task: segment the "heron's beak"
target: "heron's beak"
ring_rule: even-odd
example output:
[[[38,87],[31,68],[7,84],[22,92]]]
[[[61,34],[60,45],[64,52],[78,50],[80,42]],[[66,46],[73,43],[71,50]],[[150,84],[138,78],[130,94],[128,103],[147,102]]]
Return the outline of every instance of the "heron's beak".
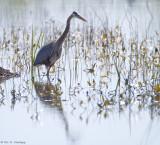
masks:
[[[79,15],[78,14],[78,18],[86,22],[88,21],[86,20],[82,17]]]

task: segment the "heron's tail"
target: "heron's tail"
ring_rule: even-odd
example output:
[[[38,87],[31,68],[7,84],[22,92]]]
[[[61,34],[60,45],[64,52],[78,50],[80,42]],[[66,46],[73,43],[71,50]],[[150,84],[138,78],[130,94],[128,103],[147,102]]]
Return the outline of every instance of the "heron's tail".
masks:
[[[33,66],[38,66],[39,64],[39,62],[38,64],[35,60]]]

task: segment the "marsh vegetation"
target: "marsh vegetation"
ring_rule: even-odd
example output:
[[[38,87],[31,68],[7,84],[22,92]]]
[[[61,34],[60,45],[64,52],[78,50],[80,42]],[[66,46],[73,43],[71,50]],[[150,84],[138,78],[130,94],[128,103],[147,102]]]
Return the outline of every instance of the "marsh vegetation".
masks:
[[[124,14],[121,21],[111,25],[110,19],[102,6],[104,16],[99,15],[95,9],[92,14],[85,17],[88,21],[87,25],[79,22],[73,22],[71,29],[64,43],[61,57],[51,69],[50,72],[49,82],[47,79],[45,66],[33,67],[33,63],[38,50],[47,42],[60,37],[65,27],[64,23],[56,22],[56,19],[49,19],[41,23],[38,27],[33,24],[27,27],[13,25],[9,28],[3,27],[0,28],[0,41],[1,67],[2,67],[20,75],[7,80],[1,77],[0,86],[0,109],[5,108],[6,104],[12,110],[16,112],[16,108],[22,108],[28,113],[27,117],[37,124],[43,125],[43,118],[49,114],[52,119],[53,114],[58,114],[63,121],[66,136],[73,142],[78,139],[71,133],[70,122],[74,122],[75,118],[86,124],[98,119],[103,126],[106,120],[110,120],[115,114],[120,116],[124,114],[128,114],[127,118],[131,128],[131,120],[142,113],[147,114],[152,121],[159,120],[160,112],[160,30],[153,30],[151,26],[151,22],[156,14],[153,14],[148,5],[146,5],[149,14],[150,20],[146,25],[147,30],[142,32],[139,28],[139,22],[136,17],[132,16],[125,7],[123,8]]]

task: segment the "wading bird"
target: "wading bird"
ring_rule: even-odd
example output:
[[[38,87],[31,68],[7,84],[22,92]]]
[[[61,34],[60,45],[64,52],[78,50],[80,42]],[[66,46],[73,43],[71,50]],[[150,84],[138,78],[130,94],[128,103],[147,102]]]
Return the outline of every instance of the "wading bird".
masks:
[[[68,32],[69,32],[70,26],[70,22],[72,18],[78,18],[84,21],[86,21],[85,19],[80,16],[77,12],[74,12],[68,17],[66,27],[63,33],[58,40],[54,40],[49,43],[48,43],[41,48],[37,54],[34,64],[34,66],[36,66],[44,64],[47,68],[47,77],[49,76],[49,72],[52,65],[53,66],[58,59],[60,58],[62,51],[62,45],[66,37]]]

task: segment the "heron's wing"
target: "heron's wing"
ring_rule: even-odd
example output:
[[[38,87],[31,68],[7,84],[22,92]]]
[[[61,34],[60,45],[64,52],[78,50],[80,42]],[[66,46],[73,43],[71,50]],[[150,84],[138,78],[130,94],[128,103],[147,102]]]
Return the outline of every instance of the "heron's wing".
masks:
[[[53,53],[54,49],[54,45],[56,42],[56,40],[55,40],[53,41],[52,41],[46,44],[41,48],[37,54],[34,64],[34,66],[40,64],[46,64],[46,61],[47,63],[49,56],[50,58],[51,53]]]

